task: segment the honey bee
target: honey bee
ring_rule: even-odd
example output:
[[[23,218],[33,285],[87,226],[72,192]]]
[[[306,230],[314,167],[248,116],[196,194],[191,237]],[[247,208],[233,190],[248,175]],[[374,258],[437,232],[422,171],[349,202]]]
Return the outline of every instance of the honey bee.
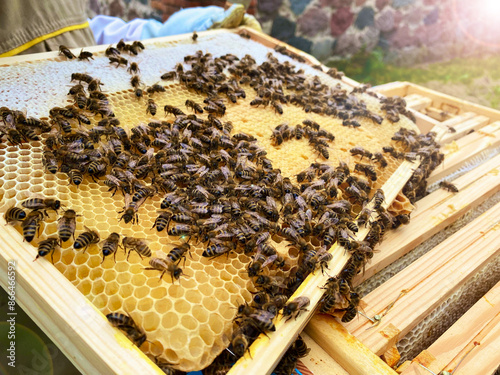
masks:
[[[84,60],[90,61],[88,60],[91,59],[93,60],[93,54],[89,51],[83,51],[83,49],[82,49],[78,57],[79,61]]]
[[[42,198],[30,198],[26,200],[22,203],[22,207],[27,208],[33,210],[45,210],[45,211],[50,209],[56,212],[56,214],[58,210],[61,206],[61,202],[58,200],[51,198],[46,198],[40,197]]]
[[[224,254],[227,253],[232,250],[230,247],[222,243],[217,243],[207,247],[207,248],[202,254],[203,257],[207,257],[214,258]]]
[[[80,185],[83,180],[83,176],[82,172],[78,169],[73,169],[69,170],[68,174],[70,178],[72,183],[78,186],[79,185]]]
[[[164,92],[166,91],[165,87],[159,84],[153,84],[153,85],[147,88],[146,91],[149,95],[151,95],[155,93]]]
[[[92,230],[85,226],[86,231],[80,234],[75,241],[73,246],[75,250],[78,250],[84,248],[83,254],[84,253],[85,253],[87,249],[90,245],[99,243],[100,239],[99,235],[96,231]]]
[[[162,80],[173,80],[177,77],[177,73],[175,71],[171,71],[171,72],[164,73],[161,77]]]
[[[196,31],[193,31],[192,38],[193,42],[196,42],[198,37],[198,33],[197,35]]]
[[[147,339],[146,333],[137,325],[130,315],[126,315],[121,313],[114,312],[106,315],[106,317],[112,326],[117,328],[124,332],[129,339],[139,348]]]
[[[273,320],[275,316],[275,315],[267,311],[261,310],[257,310],[257,311],[249,316],[250,317],[257,328],[264,332],[267,331],[271,331],[271,332],[276,330]]]
[[[124,237],[122,240],[122,246],[126,254],[128,252],[127,256],[127,260],[132,250],[135,250],[142,260],[144,256],[151,257],[152,253],[146,241],[143,239],[131,237]]]
[[[114,63],[118,64],[116,66],[117,68],[121,65],[127,66],[128,64],[128,60],[120,56],[110,56],[109,59],[110,64],[114,64]]]
[[[143,90],[139,88],[136,88],[134,92],[135,96],[139,99],[139,98],[143,97]]]
[[[77,80],[75,81],[83,82],[81,81],[88,83],[92,81],[93,79],[94,78],[89,75],[84,73],[72,73],[71,77],[71,81]]]
[[[281,104],[275,101],[271,101],[271,105],[276,113],[279,113],[281,116],[283,113],[283,108]]]
[[[77,57],[69,50],[69,48],[63,45],[60,45],[59,48],[59,55],[63,54],[65,57],[71,60],[72,59]]]
[[[370,152],[359,146],[356,146],[350,150],[351,155],[356,156],[356,155],[361,156],[361,160],[364,157],[371,159],[373,156],[374,155]]]
[[[132,87],[137,88],[141,85],[141,80],[139,75],[133,75],[131,78],[130,83]]]
[[[51,253],[51,259],[53,264],[53,253],[56,247],[60,246],[60,242],[59,238],[55,237],[50,237],[45,240],[41,241],[40,242],[38,246],[38,253],[34,261],[36,261],[39,257],[43,257],[50,253]]]
[[[382,189],[377,189],[373,197],[374,205],[374,207],[377,211],[381,206],[385,199],[385,197],[384,193]]]
[[[39,231],[40,225],[43,219],[44,215],[39,211],[35,210],[27,214],[21,225],[22,226],[24,239],[28,242],[32,241],[37,231]]]
[[[132,46],[136,48],[137,49],[144,50],[145,48],[145,47],[141,41],[133,41]]]
[[[383,168],[387,167],[388,163],[386,159],[384,157],[382,153],[378,152],[373,155],[373,159],[374,161],[379,163],[382,168]]]
[[[365,164],[356,163],[355,167],[355,171],[361,172],[362,173],[372,181],[376,181],[377,179],[377,174],[373,166]]]
[[[106,256],[108,256],[112,254],[114,254],[114,258],[116,263],[116,253],[119,247],[120,235],[117,233],[113,232],[105,239],[102,245],[102,247],[103,261],[100,263],[104,262]]]
[[[251,39],[251,35],[245,30],[242,30],[238,35],[243,38],[247,39]]]
[[[70,237],[74,238],[74,234],[76,226],[76,217],[78,216],[74,210],[68,208],[63,214],[63,216],[58,219],[58,231],[59,237],[62,243],[68,241]]]
[[[441,188],[450,192],[457,193],[459,192],[459,189],[453,184],[449,182],[445,181],[441,181],[439,184],[439,185]]]
[[[115,48],[110,45],[106,50],[105,53],[106,56],[111,57],[115,57],[121,54],[119,50]]]
[[[158,258],[151,258],[149,262],[150,267],[145,268],[145,270],[156,270],[161,272],[160,277],[160,281],[163,276],[166,272],[169,272],[172,278],[172,280],[176,280],[180,278],[183,273],[182,269],[180,268],[174,263],[168,259]]]
[[[132,74],[133,73],[135,74],[140,72],[140,70],[138,64],[136,62],[132,62],[128,68],[127,71]]]
[[[366,225],[366,224],[369,220],[371,215],[371,211],[369,208],[365,207],[364,207],[360,212],[357,219],[357,223],[359,227]]]
[[[152,98],[148,99],[148,103],[146,111],[146,113],[150,113],[153,116],[155,116],[157,112],[157,106],[154,101],[155,100],[151,99]]]
[[[355,318],[358,312],[356,307],[350,306],[349,306],[342,317],[341,321],[345,323],[349,322]]]
[[[173,114],[176,117],[185,115],[185,113],[180,110],[180,109],[170,105],[165,105],[164,107],[165,115],[169,114]]]
[[[24,220],[26,217],[26,212],[19,208],[14,206],[14,207],[9,208],[6,212],[5,211],[4,218],[7,223],[12,225],[15,222]]]
[[[190,246],[187,242],[177,246],[172,249],[167,255],[167,259],[175,263],[175,262],[180,261],[181,258],[185,256],[185,253],[190,251]]]
[[[191,108],[195,113],[199,113],[199,114],[203,113],[203,109],[201,105],[198,104],[193,101],[188,99],[187,101],[186,99],[185,105],[187,108]]]

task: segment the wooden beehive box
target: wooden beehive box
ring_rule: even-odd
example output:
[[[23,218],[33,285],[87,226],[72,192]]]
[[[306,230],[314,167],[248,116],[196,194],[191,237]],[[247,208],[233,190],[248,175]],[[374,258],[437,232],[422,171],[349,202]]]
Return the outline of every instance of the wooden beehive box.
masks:
[[[76,269],[65,270],[65,274],[54,272],[54,267],[48,262],[32,263],[34,251],[32,246],[23,242],[19,232],[11,226],[2,226],[1,236],[4,241],[0,254],[5,265],[13,258],[17,263],[17,287],[18,303],[76,365],[79,370],[85,373],[160,373],[158,368],[124,336],[109,325],[102,314],[103,305],[96,307],[96,300],[92,303],[79,292],[67,277],[80,272]],[[313,309],[298,319],[287,324],[277,323],[277,331],[272,334],[269,339],[262,337],[251,347],[252,361],[248,355],[232,369],[230,373],[269,373],[297,334],[301,332],[313,314]],[[13,193],[7,193],[1,198],[21,200],[45,189],[58,189],[58,182],[42,181],[42,188],[29,186],[42,178],[41,166],[26,148],[6,148],[6,159],[3,177],[8,185],[3,189],[18,187]],[[479,131],[479,124],[472,125],[476,132],[460,138],[449,149],[446,162],[434,173],[433,182],[448,174],[465,163],[466,156],[470,156],[470,149],[481,147],[486,150],[496,147],[497,129],[491,120],[496,120],[493,110],[489,122],[479,118],[481,125],[488,125]],[[368,266],[365,273],[365,279],[407,252],[419,240],[415,240],[407,245],[388,246],[393,237],[401,238],[398,232],[390,234],[384,244],[390,251],[380,251]],[[349,372],[354,371],[342,360],[344,353],[338,359],[323,342],[329,342],[328,330],[321,331],[318,336],[314,334],[314,327],[318,318],[313,318],[306,331],[315,342],[306,336],[306,340],[313,346],[313,354],[335,367],[335,360],[342,364]],[[405,162],[392,169],[393,175],[383,180],[387,203],[391,203],[413,171],[415,164]],[[414,229],[402,229],[422,240],[444,227],[470,208],[479,203],[496,192],[493,185],[483,199],[479,198],[447,217],[423,234],[416,235]],[[323,293],[317,288],[323,284],[328,275],[322,275],[318,272],[307,280],[297,293],[308,293],[315,306]],[[172,48],[185,45],[192,54],[197,46],[191,46],[190,36],[162,38],[146,42],[146,46],[168,46]],[[55,52],[33,56],[4,59],[2,66],[6,67],[28,61],[36,68],[38,62],[55,59]],[[286,162],[284,166],[290,174],[297,173],[311,162],[306,152],[298,155],[294,152],[288,152],[287,157],[294,157],[295,164]],[[88,202],[92,188],[102,189],[98,187],[82,188],[78,191],[58,192],[70,195],[72,200]],[[343,250],[336,249],[330,273],[338,273],[348,258]],[[459,188],[466,189],[473,182],[491,174],[495,166],[486,171],[475,170]],[[366,366],[373,366],[374,362],[383,371],[391,371],[373,355],[364,349],[367,355],[363,361],[358,359],[353,363],[362,363]],[[132,91],[120,87],[116,92],[118,107],[127,112],[126,103]],[[265,46],[274,47],[277,41],[264,35],[247,30],[252,35],[252,39]],[[274,113],[261,138],[264,143],[271,133],[271,128],[284,120]],[[214,39],[227,31],[200,33],[200,41]],[[421,124],[433,124],[432,120],[417,114],[417,123],[424,132],[430,130]],[[453,195],[441,192],[433,193],[443,203]],[[417,210],[427,207],[435,208],[436,200],[428,203],[417,203]],[[341,84],[345,87],[353,87],[358,83],[343,77]],[[167,95],[179,96],[179,107],[186,98],[173,91]],[[143,74],[150,84],[154,83],[154,78],[147,71]],[[102,212],[96,211],[88,216],[102,215],[103,222],[108,221]],[[106,47],[95,47],[88,49],[94,52],[102,52]],[[295,50],[313,64],[318,63],[314,59]],[[252,132],[252,123],[238,130]],[[2,272],[2,286],[7,285],[6,272]],[[292,111],[292,121],[300,121],[299,115]],[[196,283],[187,282],[185,287],[197,289]],[[16,180],[16,172],[26,176],[24,180]],[[51,284],[52,288],[39,288],[41,279],[46,286]],[[137,115],[136,119],[146,122],[146,115]],[[122,305],[111,298],[104,303]],[[9,162],[18,157],[22,165]],[[250,49],[242,52],[252,54],[256,50]],[[245,122],[243,115],[234,120]],[[386,343],[384,353],[392,347]],[[460,128],[456,131],[461,135],[465,132]],[[249,294],[240,296],[248,301]],[[395,338],[389,338],[390,344],[395,343]],[[277,153],[269,157],[280,159]],[[16,102],[16,106],[22,107],[24,103]],[[414,220],[419,218],[418,211],[414,215]],[[54,230],[55,223],[46,230]],[[471,198],[468,193],[459,196]],[[75,262],[84,262],[76,256]],[[54,101],[51,105],[62,104]],[[321,353],[320,345],[326,352]],[[449,202],[444,206],[449,206],[454,202]],[[146,222],[151,226],[151,218]],[[369,349],[380,353],[368,345]],[[485,114],[476,109],[479,115]],[[173,67],[164,67],[166,71]],[[412,219],[411,228],[415,227]],[[224,324],[229,324],[229,317]]]

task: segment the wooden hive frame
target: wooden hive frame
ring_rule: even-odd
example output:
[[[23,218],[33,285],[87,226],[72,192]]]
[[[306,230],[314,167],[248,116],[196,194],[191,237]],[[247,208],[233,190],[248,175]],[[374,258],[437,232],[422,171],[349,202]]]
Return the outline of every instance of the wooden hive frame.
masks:
[[[17,259],[17,301],[28,314],[47,334],[82,373],[161,373],[157,367],[123,335],[110,327],[100,312],[88,302],[64,276],[57,272],[53,272],[49,263],[39,264],[35,273],[31,267],[32,259],[27,250],[31,246],[21,241],[18,232],[11,227],[0,225],[0,235],[5,243],[0,254],[2,261],[0,282],[5,288],[7,284],[7,261]],[[453,142],[445,147],[446,158],[444,165],[433,173],[430,181],[438,181],[466,163],[472,152],[478,153],[499,146],[500,112],[466,102],[408,83],[394,83],[376,89],[387,96],[396,95],[406,97],[417,118],[417,124],[423,132],[431,130],[442,132],[442,143]],[[390,358],[399,329],[383,331],[385,336],[381,345],[376,339],[366,345],[354,337],[333,318],[325,316],[312,316],[312,307],[309,313],[286,325],[278,324],[272,351],[268,344],[257,343],[252,353],[269,352],[268,357],[256,354],[250,366],[242,362],[233,368],[232,373],[248,373],[252,369],[261,373],[270,373],[286,348],[285,342],[289,343],[306,326],[304,338],[312,349],[311,356],[327,364],[332,373],[345,374],[394,374],[393,370],[378,358],[377,354]],[[418,202],[410,225],[388,234],[378,253],[367,266],[365,275],[357,277],[359,283],[403,255],[420,243],[448,225],[498,191],[498,170],[500,161],[497,157],[454,181],[461,191],[456,195],[439,190]],[[415,166],[403,165],[396,175],[398,188],[385,194],[395,197]],[[238,28],[235,32],[246,30],[254,40],[271,47],[282,43],[270,37],[246,28]],[[434,107],[443,110],[443,103],[448,103],[448,123],[440,122],[428,115],[435,114]],[[428,215],[441,212],[444,207],[456,207],[429,226]],[[30,55],[2,59],[4,64],[29,60]],[[50,285],[57,285],[58,294],[54,295],[49,289],[37,287],[41,280]],[[287,47],[314,65],[318,64],[317,60],[291,47]],[[447,136],[445,127],[450,124],[461,131],[452,138]],[[308,283],[302,287],[314,289],[324,281],[317,272],[315,284]],[[190,36],[158,38],[154,42],[176,40]],[[57,53],[44,53],[35,57],[41,59],[54,57]],[[103,51],[105,46],[89,47],[90,51]],[[345,77],[344,82],[352,86],[358,83]],[[345,256],[337,249],[335,259],[340,260]],[[321,366],[310,366],[321,374]],[[495,318],[491,318],[491,324],[497,326]],[[476,348],[471,356],[482,352]],[[430,107],[426,114],[418,112]],[[476,132],[466,135],[472,128]],[[491,345],[498,345],[494,338]],[[473,117],[478,122],[471,124]],[[78,306],[76,315],[73,306]],[[348,326],[354,334],[355,328]],[[289,335],[286,341],[282,335]],[[221,31],[208,31],[214,34]],[[378,345],[376,353],[372,350]],[[471,250],[465,246],[464,251]]]
[[[6,289],[8,284],[7,271],[9,261],[16,260],[16,302],[61,350],[82,373],[120,374],[145,373],[162,373],[157,366],[124,335],[109,325],[105,317],[59,272],[54,272],[52,265],[44,262],[39,262],[35,270],[33,263],[31,245],[23,241],[19,234],[13,227],[6,225],[3,216],[0,220],[0,236],[4,241],[0,252],[1,266],[0,284]],[[43,60],[57,57],[59,52],[49,52],[33,55],[14,56],[2,59],[0,67],[19,62]],[[386,193],[393,198],[411,175],[412,166],[405,162],[394,175],[398,187]],[[247,28],[242,27],[231,31],[237,33],[244,30],[250,34],[253,40],[272,48],[282,43],[271,37]],[[186,34],[143,41],[144,44],[186,40],[191,39],[191,34]],[[293,47],[287,46],[289,50],[302,57],[311,65],[319,65],[317,60]],[[94,46],[85,48],[92,53],[104,51],[108,46]],[[345,77],[341,80],[351,87],[358,86],[357,82]],[[216,30],[199,33],[205,35],[227,32],[227,30]],[[305,325],[297,321],[287,325],[299,332],[299,324]],[[343,258],[347,261],[343,251],[337,250],[335,258]],[[40,280],[53,288],[39,288]],[[309,288],[314,289],[323,282],[317,281]],[[339,272],[343,263],[339,263]],[[280,358],[275,353],[276,361]],[[53,294],[53,289],[59,291]]]
[[[396,373],[388,366],[379,370],[378,360],[379,356],[393,367],[399,362],[399,354],[395,345],[402,336],[420,322],[432,309],[457,290],[484,265],[498,260],[500,256],[499,212],[500,205],[496,204],[481,215],[363,298],[364,313],[369,317],[384,314],[376,328],[367,330],[373,323],[362,317],[346,324],[339,323],[334,317],[316,314],[305,329],[306,333],[351,374]],[[394,82],[374,89],[388,96],[397,95],[405,98],[417,117],[417,123],[422,131],[435,131],[440,135],[446,161],[428,178],[431,185],[454,173],[478,155],[490,150],[494,156],[452,181],[459,188],[459,193],[451,193],[440,189],[418,201],[409,225],[388,233],[372,260],[366,267],[365,273],[356,277],[354,284],[360,284],[477,207],[500,191],[500,156],[496,150],[500,144],[500,112],[439,93],[408,82]],[[443,370],[453,371],[460,362],[455,374],[492,374],[499,365],[496,354],[500,346],[498,331],[500,326],[498,297],[499,289],[498,283],[427,349],[410,362],[406,362],[396,371],[405,375],[430,374],[421,364],[438,374]],[[437,113],[437,109],[454,108],[456,112],[441,121],[428,115]],[[447,125],[457,129],[458,136],[447,131]],[[367,352],[374,361],[366,365]],[[397,300],[385,316],[385,310]],[[466,358],[460,361],[470,351]]]

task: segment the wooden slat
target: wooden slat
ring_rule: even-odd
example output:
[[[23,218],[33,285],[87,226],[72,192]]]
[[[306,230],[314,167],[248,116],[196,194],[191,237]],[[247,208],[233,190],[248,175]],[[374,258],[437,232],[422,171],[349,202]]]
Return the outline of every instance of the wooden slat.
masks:
[[[426,133],[432,130],[437,126],[439,122],[425,115],[420,112],[410,109],[410,112],[412,112],[416,119],[416,124],[422,133]]]
[[[303,362],[311,372],[315,375],[329,374],[332,375],[350,375],[342,366],[333,359],[331,355],[330,355],[304,331],[300,335],[306,344],[311,350],[307,357],[302,359]]]
[[[438,126],[446,130],[447,130],[448,127],[453,127],[459,124],[472,118],[477,116],[477,114],[473,112],[467,112],[460,114],[442,122],[438,122]]]
[[[369,278],[441,230],[455,221],[465,213],[479,205],[491,196],[500,190],[500,155],[499,155],[475,169],[460,177],[453,182],[459,189],[459,193],[455,194],[439,189],[416,203],[416,207],[409,224],[387,233],[381,245],[375,249],[378,251],[366,266],[365,273],[357,275],[353,282],[355,286]]]
[[[444,149],[445,157],[443,163],[436,168],[428,178],[428,184],[431,184],[444,178],[464,165],[466,165],[468,161],[488,149],[495,148],[500,146],[500,120],[487,126],[477,132],[478,134],[473,133],[463,138],[456,141],[455,143]]]
[[[466,352],[467,347],[474,344],[475,341],[480,342],[466,358],[468,362],[478,362],[477,358],[480,354],[479,352],[484,350],[486,342],[486,337],[479,339],[478,335],[486,330],[491,323],[495,321],[500,313],[500,283],[498,283],[456,322],[437,340],[426,350],[414,359],[412,365],[406,370],[402,372],[402,375],[408,375],[417,373],[415,368],[420,371],[422,369],[417,363],[421,363],[428,368],[436,373],[445,370],[453,370],[456,366],[456,360],[462,358]],[[493,357],[487,358],[486,362],[490,364],[490,371],[468,372],[468,374],[483,374],[491,373],[498,365],[498,359]],[[463,370],[468,363],[464,361],[457,369]],[[497,362],[491,367],[491,359]]]
[[[377,355],[381,355],[392,346],[394,338],[385,333],[388,329],[399,332],[399,338],[403,337],[431,312],[459,288],[482,267],[500,254],[500,203],[499,203],[440,244],[364,298],[366,304],[365,311],[368,316],[372,316],[383,313],[388,306],[400,295],[399,299],[385,316],[377,327],[367,330],[372,324],[367,319],[361,318],[346,324],[346,328]],[[401,290],[407,290],[406,294],[400,296]]]
[[[426,115],[440,122],[442,122],[451,119],[453,115],[441,109],[440,109],[433,107],[427,106],[423,111]],[[429,98],[426,99],[432,103],[432,100]]]
[[[349,333],[335,318],[322,314],[318,314],[310,321],[305,330],[325,351],[347,370],[350,375],[394,375],[397,373],[392,369],[376,355]],[[321,374],[330,374],[330,372],[325,372]]]
[[[484,116],[488,117],[493,121],[500,120],[500,112],[496,110],[470,102],[445,94],[411,83],[405,82],[407,85],[407,95],[415,93],[432,99],[434,107],[451,112],[453,108],[460,108],[460,114],[463,112],[469,112],[471,111]]]
[[[421,111],[432,104],[432,100],[423,96],[416,94],[411,94],[409,95],[408,95],[404,98],[406,102],[408,107],[417,111]]]
[[[104,316],[48,261],[42,258],[33,264],[37,249],[25,242],[20,234],[13,227],[6,224],[3,215],[0,219],[0,237],[2,241],[2,249],[0,253],[0,284],[7,289],[7,262],[14,259],[17,263],[16,270],[16,301],[21,307],[83,374],[164,374],[137,347],[120,332],[109,324]]]
[[[343,268],[351,256],[343,248],[335,244],[329,251],[334,256],[329,265],[329,273],[316,272],[309,275],[306,279],[290,298],[292,300],[300,296],[307,296],[310,300],[310,306],[308,311],[302,313],[298,318],[285,322],[281,315],[275,319],[276,330],[265,335],[261,334],[250,347],[248,351],[229,371],[227,375],[244,374],[270,374],[292,342],[304,328],[313,315],[316,307],[322,297],[324,292],[321,288],[332,275],[337,275]],[[415,164],[407,162],[403,162],[382,187],[385,193],[386,201],[383,206],[387,207],[393,201],[406,182],[412,175]],[[369,229],[364,227],[357,234],[357,239],[363,240]]]
[[[469,133],[480,129],[486,125],[490,122],[489,118],[485,116],[476,116],[457,125],[453,127],[455,129],[455,133],[448,131],[440,138],[437,138],[437,141],[441,144],[445,144],[460,138]]]
[[[388,97],[396,96],[405,97],[408,93],[409,82],[405,82],[395,81],[396,82],[391,82],[386,84],[380,85],[373,87],[373,90]]]

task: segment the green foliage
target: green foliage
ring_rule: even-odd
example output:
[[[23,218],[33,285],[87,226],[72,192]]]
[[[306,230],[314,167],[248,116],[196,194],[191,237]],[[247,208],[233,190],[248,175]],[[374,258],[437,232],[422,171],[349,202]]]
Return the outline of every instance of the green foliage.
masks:
[[[458,58],[445,62],[440,62],[410,67],[397,66],[385,63],[383,50],[378,48],[370,52],[363,49],[348,59],[340,60],[328,64],[342,71],[349,77],[359,82],[369,83],[373,86],[395,81],[407,81],[419,84],[424,84],[430,81],[438,81],[446,84],[457,83],[466,86],[471,92],[476,80],[485,77],[492,82],[492,87],[485,97],[493,108],[500,108],[500,87],[495,85],[500,78],[500,56]]]

